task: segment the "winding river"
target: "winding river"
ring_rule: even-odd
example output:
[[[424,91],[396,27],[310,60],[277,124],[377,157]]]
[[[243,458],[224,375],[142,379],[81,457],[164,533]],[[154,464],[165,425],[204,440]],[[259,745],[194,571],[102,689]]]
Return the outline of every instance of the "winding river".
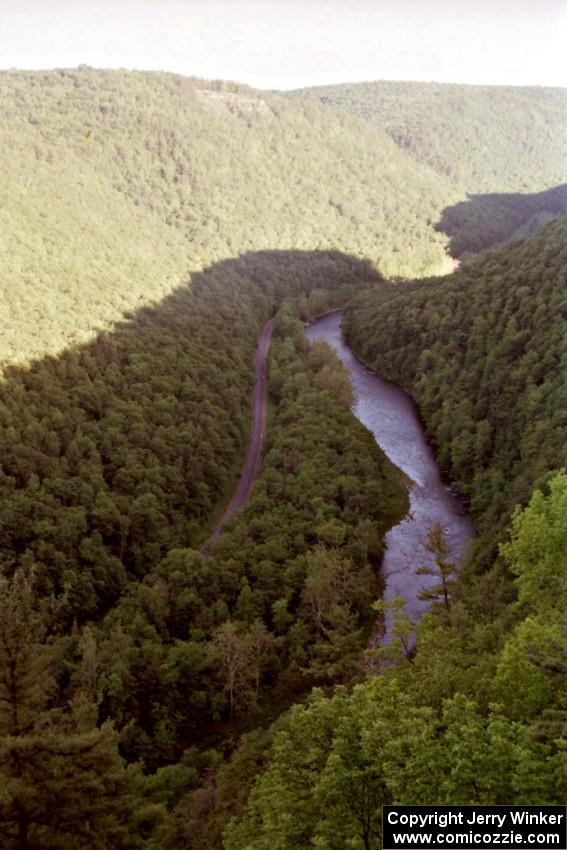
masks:
[[[434,523],[442,524],[453,559],[459,559],[465,555],[473,533],[472,523],[460,499],[443,483],[431,448],[427,441],[413,401],[404,391],[358,361],[343,339],[341,328],[342,313],[338,312],[317,319],[305,329],[309,340],[322,339],[335,349],[349,373],[355,395],[354,414],[373,434],[377,442],[391,461],[405,473],[413,482],[410,492],[410,509],[408,515],[387,533],[386,540],[387,548],[383,562],[383,577],[386,583],[385,600],[399,595],[406,599],[406,611],[415,621],[429,604],[418,599],[419,591],[425,586],[436,583],[435,579],[426,575],[415,576],[416,567],[435,563],[433,557],[425,547],[429,530]],[[384,640],[388,640],[388,620],[386,620],[386,634]]]

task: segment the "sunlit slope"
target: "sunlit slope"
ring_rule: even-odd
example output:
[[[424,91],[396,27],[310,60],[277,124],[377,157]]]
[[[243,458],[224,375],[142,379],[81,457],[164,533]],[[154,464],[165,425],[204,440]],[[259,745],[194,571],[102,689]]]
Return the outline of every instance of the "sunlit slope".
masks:
[[[33,152],[24,144],[20,150],[4,145],[0,159],[0,178],[5,189],[0,210],[0,240],[2,333],[0,337],[0,362],[19,362],[47,353],[56,353],[69,345],[84,341],[97,329],[106,328],[126,310],[131,310],[153,299],[159,299],[187,280],[187,255],[182,235],[114,189],[110,180],[73,152],[50,148]]]
[[[415,397],[437,450],[441,465],[455,476],[471,498],[471,507],[480,529],[493,533],[496,525],[506,519],[514,503],[526,504],[532,489],[550,471],[565,465],[567,440],[565,363],[566,337],[564,316],[567,260],[567,216],[563,216],[530,237],[492,251],[465,270],[443,279],[424,282],[410,291],[385,285],[361,298],[348,317],[348,333],[356,353],[392,379],[402,384]]]
[[[387,132],[394,142],[417,161],[428,166],[464,192],[537,192],[567,181],[567,89],[536,87],[477,86],[448,84],[382,81],[310,88],[291,92],[294,97],[309,98],[357,116]]]
[[[427,224],[449,197],[439,193],[437,176],[404,154],[386,133],[349,115],[228,84],[214,84],[163,74],[82,69],[73,71],[0,73],[2,128],[2,304],[6,332],[1,357],[20,360],[48,351],[52,352],[121,316],[123,309],[158,298],[188,278],[188,270],[206,267],[215,261],[264,248],[335,249],[369,259],[388,275],[421,275],[441,268],[446,239]]]
[[[268,249],[334,249],[369,260],[386,276],[418,277],[447,270],[447,237],[433,226],[469,191],[537,191],[564,179],[565,94],[558,90],[499,89],[396,83],[361,84],[302,92],[324,103],[260,92],[230,83],[214,83],[164,74],[80,69],[69,71],[0,73],[2,128],[0,172],[5,190],[0,210],[2,263],[1,304],[4,331],[0,358],[21,362],[45,352],[56,352],[121,318],[123,311],[153,301],[190,280],[190,272],[247,252]],[[472,211],[471,242],[477,221],[484,220],[484,205]]]

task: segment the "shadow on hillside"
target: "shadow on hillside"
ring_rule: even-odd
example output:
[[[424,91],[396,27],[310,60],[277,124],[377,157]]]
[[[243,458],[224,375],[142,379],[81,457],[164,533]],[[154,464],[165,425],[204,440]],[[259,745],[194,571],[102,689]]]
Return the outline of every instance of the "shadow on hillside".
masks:
[[[477,195],[469,195],[467,200],[445,209],[439,222],[435,225],[435,229],[450,236],[449,253],[457,259],[466,259],[467,255],[474,254],[495,246],[512,238],[518,238],[528,235],[567,209],[567,184],[563,184],[548,190],[533,194],[510,193]]]
[[[70,615],[83,620],[108,607],[123,589],[129,575],[141,579],[171,548],[194,544],[215,507],[228,496],[239,467],[249,427],[254,352],[260,328],[282,300],[293,296],[306,311],[339,305],[360,283],[379,279],[369,263],[335,252],[263,251],[222,262],[192,276],[191,283],[154,305],[142,308],[87,344],[34,362],[28,368],[10,367],[0,390],[0,558],[9,569],[21,561],[35,562],[45,591],[68,589]],[[319,289],[333,292],[326,300]]]

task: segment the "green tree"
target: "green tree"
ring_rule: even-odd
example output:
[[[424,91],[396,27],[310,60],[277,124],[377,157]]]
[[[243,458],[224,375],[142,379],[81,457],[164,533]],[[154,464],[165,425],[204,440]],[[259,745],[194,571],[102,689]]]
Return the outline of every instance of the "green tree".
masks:
[[[427,586],[421,589],[418,596],[419,599],[429,601],[441,601],[448,619],[451,606],[451,594],[454,587],[457,570],[457,565],[449,560],[450,552],[441,523],[437,523],[428,531],[428,540],[426,546],[427,551],[434,555],[435,565],[426,565],[419,567],[416,571],[416,575],[425,575],[434,577],[439,579],[439,583],[431,586]]]
[[[262,621],[256,618],[244,636],[245,651],[250,667],[250,672],[254,688],[255,701],[257,704],[259,695],[262,675],[269,662],[271,654],[280,641],[277,637],[270,633]]]
[[[250,670],[248,664],[248,656],[245,638],[241,636],[232,622],[227,620],[215,630],[209,649],[210,660],[218,665],[224,689],[228,695],[230,718],[234,717],[241,702],[246,703],[250,696]]]
[[[13,579],[0,578],[0,784],[0,832],[3,846],[10,850],[33,850],[39,846],[55,850],[70,850],[78,845],[95,850],[108,847],[133,848],[141,846],[141,837],[136,825],[135,809],[138,804],[139,777],[135,769],[127,769],[118,753],[118,738],[109,722],[97,728],[97,705],[81,692],[76,693],[69,705],[53,702],[56,692],[54,668],[59,656],[57,641],[45,641],[51,618],[47,604],[40,604],[35,596],[33,571],[16,570]],[[88,669],[93,664],[87,645],[85,664]]]
[[[408,615],[406,611],[406,600],[401,596],[396,596],[388,600],[378,600],[372,605],[380,618],[381,638],[385,635],[386,641],[376,650],[370,650],[371,657],[376,656],[384,659],[388,662],[412,662],[414,651],[415,624]]]
[[[548,495],[536,489],[528,506],[523,510],[517,506],[512,520],[511,539],[501,545],[500,550],[515,575],[520,602],[532,609],[543,611],[552,608],[562,608],[567,600],[567,524],[565,520],[567,513],[567,473],[561,471],[550,480]]]

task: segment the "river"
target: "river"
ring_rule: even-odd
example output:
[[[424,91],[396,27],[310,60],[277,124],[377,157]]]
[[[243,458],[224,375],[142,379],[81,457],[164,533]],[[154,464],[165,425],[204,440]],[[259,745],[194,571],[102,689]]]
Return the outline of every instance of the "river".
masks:
[[[309,340],[323,339],[336,351],[349,373],[355,395],[354,414],[373,434],[377,442],[390,460],[412,480],[409,514],[387,533],[382,575],[386,583],[384,599],[388,600],[395,596],[403,596],[406,601],[406,611],[413,620],[417,620],[428,604],[417,598],[422,587],[436,583],[436,579],[426,575],[415,576],[416,567],[434,564],[434,559],[425,546],[430,528],[436,523],[442,524],[453,560],[465,557],[473,532],[472,523],[461,501],[442,480],[432,449],[428,443],[413,400],[404,391],[358,361],[344,340],[341,331],[342,313],[336,312],[316,320],[305,329]],[[388,620],[386,620],[386,641],[388,637]]]

